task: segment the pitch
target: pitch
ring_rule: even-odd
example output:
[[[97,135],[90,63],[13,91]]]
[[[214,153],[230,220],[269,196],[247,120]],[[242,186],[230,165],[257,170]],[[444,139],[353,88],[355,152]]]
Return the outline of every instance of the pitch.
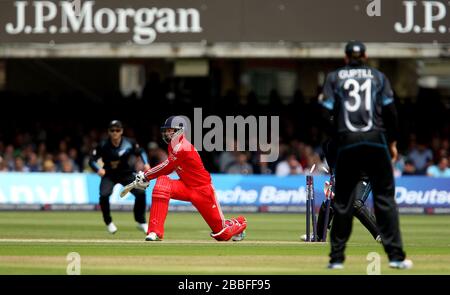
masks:
[[[113,212],[113,219],[120,230],[114,235],[109,234],[102,223],[100,212],[0,212],[0,274],[65,274],[68,264],[67,255],[72,252],[78,252],[81,258],[81,274],[366,274],[368,253],[377,251],[381,256],[381,274],[450,274],[450,237],[449,216],[401,215],[401,226],[406,252],[415,264],[414,269],[404,271],[392,270],[387,267],[387,261],[381,245],[374,241],[356,219],[354,223],[354,232],[348,245],[347,260],[344,270],[326,270],[329,243],[303,243],[298,239],[305,229],[305,216],[301,214],[246,214],[248,221],[247,239],[241,242],[217,242],[209,237],[209,230],[197,213],[169,213],[166,226],[165,240],[161,242],[144,242],[145,235],[137,230],[131,212]]]

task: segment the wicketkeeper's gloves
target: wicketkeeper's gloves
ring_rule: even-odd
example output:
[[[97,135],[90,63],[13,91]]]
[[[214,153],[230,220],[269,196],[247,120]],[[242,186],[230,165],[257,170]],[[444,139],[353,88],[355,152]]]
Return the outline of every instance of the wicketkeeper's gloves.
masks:
[[[324,193],[326,198],[329,199],[333,199],[334,197],[334,189],[333,184],[329,181],[325,181],[324,188]]]

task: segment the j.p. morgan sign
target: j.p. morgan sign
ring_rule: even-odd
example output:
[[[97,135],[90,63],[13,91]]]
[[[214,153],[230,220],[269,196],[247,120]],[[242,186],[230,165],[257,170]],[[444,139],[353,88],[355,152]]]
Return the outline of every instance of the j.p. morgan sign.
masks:
[[[5,27],[6,33],[11,35],[28,34],[68,34],[72,33],[91,34],[125,34],[131,32],[133,41],[138,44],[148,44],[154,42],[159,33],[198,33],[202,31],[200,24],[200,12],[194,8],[179,8],[175,9],[169,8],[146,7],[136,8],[114,8],[96,6],[94,1],[75,0],[70,2],[64,1],[57,3],[49,1],[18,1],[14,2],[16,13],[15,21],[7,23]],[[29,13],[34,14],[34,23],[27,23]]]
[[[142,45],[150,44],[154,42],[197,42],[205,40],[211,42],[340,42],[350,39],[358,39],[375,42],[395,42],[424,43],[433,42],[450,43],[450,5],[448,0],[417,0],[413,1],[391,0],[316,0],[312,1],[286,0],[207,0],[115,0],[25,1],[1,0],[0,5],[0,42],[5,43],[42,42],[69,43],[92,42],[130,42]]]

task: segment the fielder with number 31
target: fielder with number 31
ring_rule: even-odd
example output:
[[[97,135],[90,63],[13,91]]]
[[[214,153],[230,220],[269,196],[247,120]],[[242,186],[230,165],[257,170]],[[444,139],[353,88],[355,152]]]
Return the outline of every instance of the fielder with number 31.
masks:
[[[412,261],[406,258],[401,237],[398,213],[395,198],[395,185],[391,160],[397,156],[396,142],[398,130],[398,124],[392,89],[388,80],[384,74],[376,69],[365,65],[367,58],[365,45],[359,41],[351,41],[345,46],[346,66],[328,74],[320,101],[323,107],[327,110],[326,114],[333,117],[333,131],[337,146],[337,153],[335,167],[335,195],[334,204],[335,214],[330,235],[331,244],[330,263],[328,267],[332,269],[342,269],[345,258],[344,252],[352,229],[353,205],[356,197],[352,192],[361,178],[362,174],[367,175],[372,188],[377,227],[380,232],[382,243],[389,259],[389,267],[399,269],[407,269],[412,267]]]
[[[163,239],[164,233],[164,225],[168,210],[170,198],[191,202],[197,209],[212,231],[210,236],[218,241],[239,241],[244,238],[247,225],[246,219],[242,216],[225,220],[215,194],[210,175],[206,170],[200,157],[194,146],[185,138],[184,133],[186,122],[181,116],[172,116],[166,120],[161,129],[163,139],[168,145],[168,159],[156,166],[143,172],[138,173],[132,186],[141,189],[146,189],[151,179],[157,179],[152,194],[152,202],[146,241],[158,241]],[[174,170],[180,178],[175,180],[168,177]]]

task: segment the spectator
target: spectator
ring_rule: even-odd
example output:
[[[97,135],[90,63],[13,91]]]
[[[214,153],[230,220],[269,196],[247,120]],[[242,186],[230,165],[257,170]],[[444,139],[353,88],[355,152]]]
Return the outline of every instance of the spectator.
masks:
[[[307,167],[311,164],[307,161],[311,162],[314,154],[314,151],[312,147],[308,145],[305,144],[304,143],[300,149],[300,163],[303,168]]]
[[[436,155],[438,154],[441,146],[441,138],[439,136],[435,135],[434,135],[431,140],[430,147],[433,154]]]
[[[82,160],[80,158],[78,154],[78,150],[76,148],[72,147],[70,147],[68,155],[69,157],[72,162],[74,172],[80,172],[80,165],[82,164]]]
[[[402,175],[405,168],[405,160],[404,158],[400,153],[397,158],[397,159],[393,165],[394,173],[394,177],[399,177]]]
[[[448,155],[450,152],[450,140],[448,138],[444,138],[441,142],[441,148],[447,152]]]
[[[25,162],[21,156],[17,156],[15,159],[14,164],[14,172],[29,172],[29,168],[25,165]]]
[[[236,158],[235,151],[237,151],[237,142],[234,140],[226,140],[226,150],[221,152],[218,159],[219,169],[220,172],[227,172],[230,166],[234,163]]]
[[[273,174],[273,172],[269,165],[269,164],[267,161],[267,155],[261,154],[257,154],[255,160],[257,161],[254,166],[254,172],[257,174],[261,174],[266,175]]]
[[[3,157],[0,156],[0,172],[8,172],[9,170],[6,164],[6,161],[4,161]]]
[[[252,174],[253,170],[252,166],[248,163],[248,157],[246,153],[244,152],[237,152],[235,162],[227,169],[227,173],[230,174]]]
[[[422,175],[426,174],[427,167],[431,165],[433,160],[433,156],[432,151],[428,148],[422,143],[419,143],[415,149],[414,147],[409,154],[408,157],[413,163],[416,169],[416,174]]]
[[[60,152],[58,156],[57,167],[57,171],[62,172],[69,172],[69,168],[71,171],[72,172],[77,172],[79,171],[78,168],[72,159],[64,152]],[[66,162],[70,162],[70,164],[68,163]]]
[[[26,145],[25,145],[21,152],[21,156],[28,162],[31,156],[34,152],[34,146],[32,144],[28,144]]]
[[[61,170],[60,172],[66,173],[70,173],[77,172],[76,170],[75,172],[73,161],[69,159],[65,159],[61,164]]]
[[[42,142],[38,144],[37,149],[37,154],[38,162],[42,164],[45,160],[45,156],[47,152],[47,148],[45,143],[43,142]]]
[[[41,167],[39,163],[38,158],[36,154],[37,153],[31,152],[28,156],[27,166],[29,167],[29,171],[32,172],[37,172],[41,171]]]
[[[66,140],[61,140],[59,143],[59,152],[62,153],[67,153],[68,151],[68,144]]]
[[[448,157],[449,155],[447,150],[443,148],[442,148],[438,150],[435,155],[436,159],[438,160],[443,157]]]
[[[416,169],[413,162],[411,160],[407,159],[405,162],[402,173],[402,175],[415,175],[416,173]]]
[[[6,146],[3,158],[5,162],[6,167],[8,167],[8,170],[13,170],[14,168],[14,146],[10,144]]]
[[[50,159],[46,159],[45,161],[44,159],[43,168],[43,172],[56,172],[56,166],[52,160]]]
[[[433,177],[450,177],[450,174],[449,161],[447,157],[441,157],[438,162],[437,165],[433,165],[427,168],[427,175]]]
[[[276,167],[276,175],[279,176],[283,176],[300,174],[304,171],[300,163],[297,159],[295,155],[296,154],[289,154],[286,159],[286,160],[280,162]]]
[[[150,142],[149,142],[147,146],[147,150],[149,158],[149,163],[151,167],[153,167],[167,159],[167,153],[162,149],[159,146],[156,142],[152,141]]]

